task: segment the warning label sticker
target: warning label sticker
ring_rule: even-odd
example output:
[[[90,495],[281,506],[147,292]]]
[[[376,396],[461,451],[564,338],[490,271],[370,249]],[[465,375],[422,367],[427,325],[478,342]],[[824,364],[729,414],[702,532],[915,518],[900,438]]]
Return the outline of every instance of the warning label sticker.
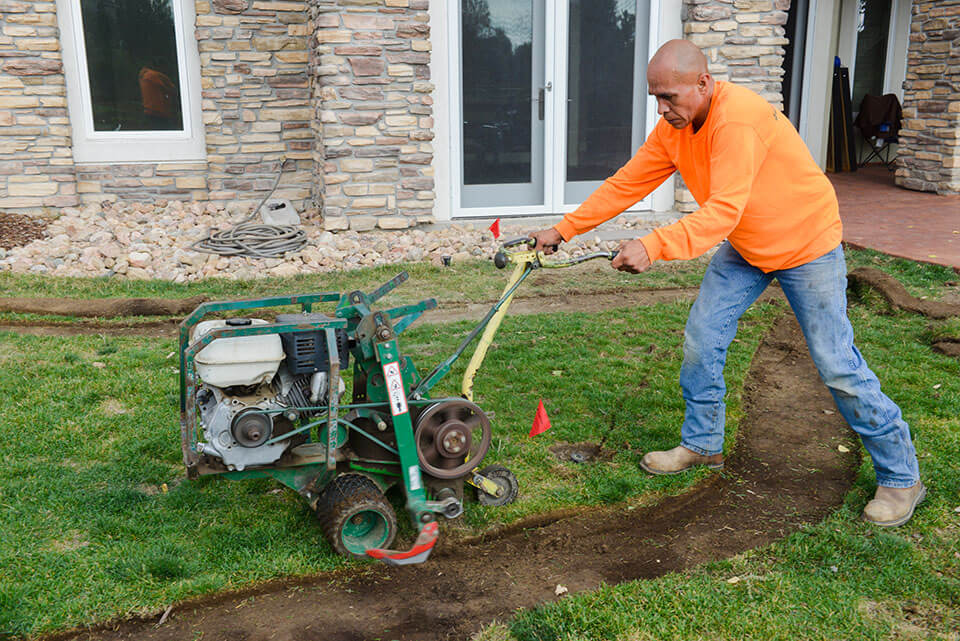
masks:
[[[398,362],[384,364],[383,369],[392,416],[396,416],[407,412],[408,410],[402,378]]]
[[[409,477],[409,486],[410,490],[417,490],[421,489],[422,485],[420,471],[418,466],[411,466],[408,471]]]

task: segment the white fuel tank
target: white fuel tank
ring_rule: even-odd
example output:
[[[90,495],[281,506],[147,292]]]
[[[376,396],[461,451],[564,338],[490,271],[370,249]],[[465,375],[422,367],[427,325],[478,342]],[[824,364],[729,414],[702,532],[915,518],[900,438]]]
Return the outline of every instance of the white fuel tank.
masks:
[[[238,385],[256,385],[270,381],[276,373],[285,355],[282,346],[281,338],[277,333],[268,335],[235,337],[216,339],[200,351],[195,358],[198,376],[206,384],[220,388]],[[226,320],[211,320],[198,323],[193,330],[191,336],[191,344],[212,330],[230,326]],[[251,319],[251,325],[261,325],[269,323],[260,319]]]

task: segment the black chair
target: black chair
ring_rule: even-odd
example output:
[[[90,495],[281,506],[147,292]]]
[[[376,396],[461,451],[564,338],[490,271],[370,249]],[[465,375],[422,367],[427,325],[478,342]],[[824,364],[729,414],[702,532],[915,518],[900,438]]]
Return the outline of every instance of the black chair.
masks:
[[[862,167],[874,159],[883,163],[889,171],[894,169],[895,156],[891,157],[892,153],[892,145],[898,143],[898,134],[901,127],[902,110],[897,96],[893,94],[878,96],[867,94],[863,99],[854,125],[859,129],[865,143],[861,151],[861,157],[858,162],[858,166]]]

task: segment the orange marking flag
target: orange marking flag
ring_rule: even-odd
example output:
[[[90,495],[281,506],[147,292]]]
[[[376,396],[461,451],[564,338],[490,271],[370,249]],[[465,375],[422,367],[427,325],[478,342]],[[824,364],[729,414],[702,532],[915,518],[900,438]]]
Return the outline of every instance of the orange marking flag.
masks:
[[[498,239],[501,234],[500,227],[500,218],[498,218],[490,225],[489,229],[492,233],[495,239]]]
[[[542,399],[540,399],[538,406],[529,436],[532,437],[541,434],[551,428],[551,424],[544,406]]]

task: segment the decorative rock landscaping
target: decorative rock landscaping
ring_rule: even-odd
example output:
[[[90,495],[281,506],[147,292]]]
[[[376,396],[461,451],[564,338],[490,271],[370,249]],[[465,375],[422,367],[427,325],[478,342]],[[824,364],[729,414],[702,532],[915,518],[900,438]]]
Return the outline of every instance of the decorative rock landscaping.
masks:
[[[425,261],[442,264],[442,256],[450,256],[454,262],[468,259],[491,258],[499,246],[484,222],[391,231],[333,233],[314,223],[309,211],[305,216],[308,246],[281,259],[258,259],[236,256],[228,257],[194,251],[191,246],[214,229],[225,229],[244,220],[250,213],[243,207],[220,208],[210,204],[163,201],[152,203],[88,205],[81,209],[66,208],[46,226],[44,237],[10,249],[0,249],[0,271],[40,273],[59,276],[153,278],[183,282],[209,277],[242,279],[291,276],[302,273],[338,271],[391,263]],[[583,236],[564,246],[559,256],[616,248],[620,241],[603,241]],[[637,236],[650,226],[647,219],[626,216],[604,224],[605,228],[637,229]],[[502,222],[504,237],[518,236],[541,226],[543,222],[522,221]]]

